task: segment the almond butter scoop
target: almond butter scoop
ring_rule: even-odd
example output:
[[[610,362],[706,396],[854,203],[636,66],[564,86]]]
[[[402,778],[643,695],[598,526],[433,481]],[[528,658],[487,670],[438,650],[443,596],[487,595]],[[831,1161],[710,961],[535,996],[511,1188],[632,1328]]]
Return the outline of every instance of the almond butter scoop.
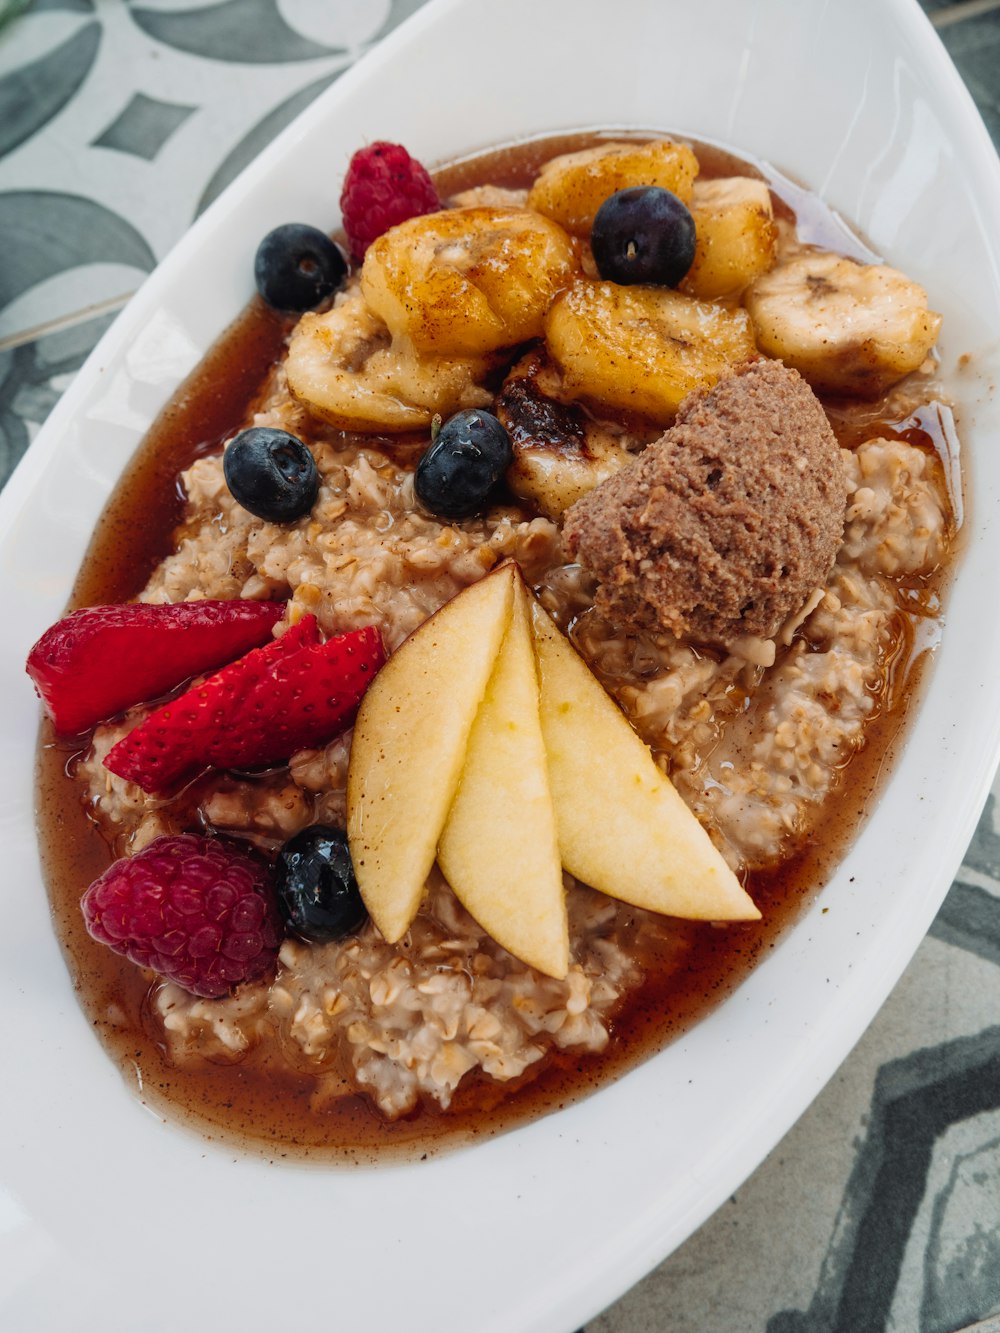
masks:
[[[842,454],[819,401],[799,374],[776,361],[759,359],[722,379],[708,392],[688,396],[672,427],[632,462],[569,508],[564,532],[570,551],[598,581],[596,604],[614,623],[631,628],[724,643],[744,634],[769,637],[824,584],[842,539],[847,483]]]

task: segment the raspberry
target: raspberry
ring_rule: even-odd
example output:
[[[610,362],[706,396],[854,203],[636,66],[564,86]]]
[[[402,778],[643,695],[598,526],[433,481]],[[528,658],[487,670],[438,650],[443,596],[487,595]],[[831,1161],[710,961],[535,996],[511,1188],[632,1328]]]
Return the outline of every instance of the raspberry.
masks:
[[[350,161],[340,200],[344,228],[355,258],[361,261],[369,244],[392,227],[415,216],[439,210],[441,206],[435,187],[425,168],[401,145],[380,141],[357,151]]]
[[[273,967],[283,932],[269,870],[260,862],[215,840],[191,834],[161,836],[136,855],[118,860],[86,890],[81,905],[90,936],[142,967],[148,967],[196,995],[213,998],[226,994],[237,984],[260,977]]]

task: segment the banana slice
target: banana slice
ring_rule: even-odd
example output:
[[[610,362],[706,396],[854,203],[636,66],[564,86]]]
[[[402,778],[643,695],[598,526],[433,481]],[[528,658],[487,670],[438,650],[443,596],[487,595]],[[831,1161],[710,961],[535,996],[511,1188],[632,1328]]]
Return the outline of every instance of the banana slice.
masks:
[[[452,208],[491,207],[525,209],[528,193],[527,189],[515,189],[487,183],[479,186],[473,186],[450,197],[447,205]]]
[[[867,265],[825,251],[803,253],[757,279],[744,295],[761,351],[798,370],[816,391],[874,397],[921,365],[935,343],[942,317],[928,309],[926,291],[897,271],[885,265]]]
[[[497,400],[495,411],[511,438],[514,460],[505,477],[510,490],[549,517],[558,521],[563,511],[631,460],[623,435],[616,436],[611,429],[592,420],[579,407],[559,400],[559,376],[542,352],[529,353],[510,373]]]
[[[546,321],[547,346],[562,373],[567,395],[615,409],[636,413],[659,425],[669,425],[684,397],[692,391],[710,389],[728,368],[741,363],[754,354],[755,346],[749,318],[744,310],[697,301],[669,289],[578,280],[554,302]]]
[[[542,168],[528,195],[528,206],[551,218],[575,236],[589,237],[594,217],[604,200],[621,189],[644,185],[654,185],[670,190],[686,203],[691,200],[692,185],[698,172],[698,161],[689,147],[666,140],[647,143],[609,142],[590,149],[555,157]]]
[[[435,413],[447,415],[460,409],[490,405],[492,395],[478,384],[488,371],[488,362],[481,359],[445,359],[419,356],[406,340],[393,339],[383,322],[369,309],[359,288],[351,288],[326,314],[303,314],[291,337],[285,365],[288,388],[312,413],[337,427],[350,430],[398,432],[429,426]]]
[[[361,287],[369,307],[381,318],[395,337],[408,337],[420,352],[446,356],[477,356],[540,336],[550,301],[580,267],[573,245],[563,229],[539,214],[524,209],[474,208],[447,210],[417,217],[389,230],[368,248],[361,273]]]
[[[729,177],[695,182],[690,207],[696,223],[696,252],[692,266],[682,285],[683,290],[702,300],[730,297],[736,299],[749,284],[772,267],[775,261],[778,235],[769,188],[764,181],[746,177]]]

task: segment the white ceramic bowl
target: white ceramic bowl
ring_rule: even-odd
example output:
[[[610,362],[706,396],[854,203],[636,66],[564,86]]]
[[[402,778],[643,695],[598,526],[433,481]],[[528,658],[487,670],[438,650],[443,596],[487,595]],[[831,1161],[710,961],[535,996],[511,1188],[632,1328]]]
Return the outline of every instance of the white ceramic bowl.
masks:
[[[341,79],[232,186],[154,274],[87,363],[0,499],[0,560],[5,618],[0,699],[8,761],[0,775],[5,871],[0,906],[0,982],[4,1092],[0,1107],[0,1326],[14,1333],[176,1333],[193,1325],[258,1333],[285,1325],[504,1333],[567,1333],[616,1297],[688,1235],[756,1165],[811,1100],[867,1025],[923,935],[959,863],[987,791],[1000,740],[1000,630],[995,579],[1000,563],[1000,415],[991,396],[998,363],[1000,188],[996,158],[968,97],[917,6],[904,0],[799,1],[529,0],[438,0]],[[916,724],[877,810],[817,905],[728,1002],[661,1055],[579,1105],[487,1144],[423,1165],[350,1172],[285,1168],[222,1151],[152,1118],[125,1089],[80,1013],[51,928],[34,845],[31,774],[37,715],[22,669],[28,645],[60,612],[95,519],[122,466],[159,406],[250,294],[251,258],[260,235],[291,215],[334,224],[339,177],[350,153],[362,141],[394,137],[430,161],[540,131],[613,124],[669,129],[723,141],[764,158],[821,192],[899,266],[926,285],[945,318],[941,349],[960,404],[972,499],[967,553],[950,599],[942,645]]]

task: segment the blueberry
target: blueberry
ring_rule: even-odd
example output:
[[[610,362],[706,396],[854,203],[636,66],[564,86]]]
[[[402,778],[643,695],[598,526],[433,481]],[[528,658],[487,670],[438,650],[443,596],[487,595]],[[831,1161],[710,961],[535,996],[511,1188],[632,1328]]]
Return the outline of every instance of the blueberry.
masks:
[[[682,201],[668,190],[652,185],[621,190],[606,199],[595,216],[591,236],[592,251],[601,277],[619,284],[648,284],[676,287],[688,272],[694,259],[696,236],[694,219]]]
[[[289,523],[308,513],[314,504],[319,489],[319,473],[310,450],[298,439],[284,431],[263,427],[253,427],[240,432],[228,446],[223,456],[224,476],[232,496],[247,511],[269,522]]]
[[[358,889],[346,835],[342,830],[324,825],[314,825],[305,829],[287,842],[279,854],[276,866],[276,882],[280,908],[291,929],[306,940],[323,941],[341,938],[360,929],[368,916]]]
[[[325,234],[316,228],[304,224],[288,223],[275,228],[261,242],[256,253],[254,268],[257,290],[267,304],[279,310],[299,312],[312,309],[342,284],[348,272],[347,261],[338,246]]]
[[[513,460],[512,441],[496,416],[482,410],[465,410],[454,415],[444,424],[434,441],[422,457],[416,469],[415,489],[418,498],[432,513],[448,519],[463,519],[481,513]]]

